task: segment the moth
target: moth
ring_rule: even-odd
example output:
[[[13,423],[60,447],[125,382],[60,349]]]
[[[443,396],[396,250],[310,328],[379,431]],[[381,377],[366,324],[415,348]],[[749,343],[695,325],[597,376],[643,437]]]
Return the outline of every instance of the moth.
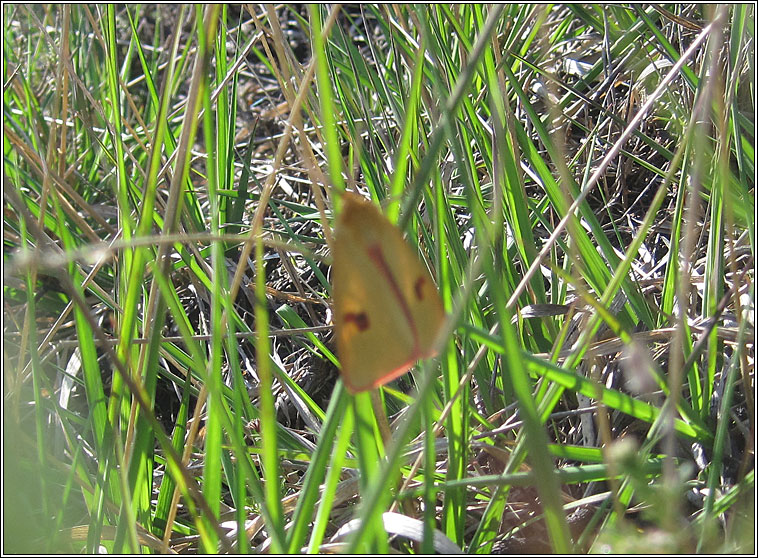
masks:
[[[343,207],[336,224],[333,251],[333,285],[334,319],[342,377],[349,391],[355,393],[381,386],[407,372],[418,360],[434,356],[433,343],[444,321],[444,308],[435,284],[426,268],[403,237],[401,231],[388,220],[373,203],[359,195],[346,193],[343,198]]]

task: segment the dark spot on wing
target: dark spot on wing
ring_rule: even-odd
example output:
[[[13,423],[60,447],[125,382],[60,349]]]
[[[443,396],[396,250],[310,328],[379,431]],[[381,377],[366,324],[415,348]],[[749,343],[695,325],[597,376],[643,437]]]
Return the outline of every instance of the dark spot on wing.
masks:
[[[424,295],[423,291],[426,283],[426,278],[422,276],[415,281],[414,286],[414,291],[416,299],[420,301],[424,299]]]
[[[358,313],[349,313],[345,314],[344,318],[345,324],[349,323],[353,323],[357,327],[360,332],[364,331],[369,328],[370,323],[369,319],[365,312]]]

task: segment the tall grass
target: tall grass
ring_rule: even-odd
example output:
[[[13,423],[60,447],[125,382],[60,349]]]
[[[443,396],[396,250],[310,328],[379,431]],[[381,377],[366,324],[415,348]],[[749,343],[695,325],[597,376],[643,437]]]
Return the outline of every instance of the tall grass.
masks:
[[[270,551],[453,552],[753,552],[754,504],[754,8],[750,6],[410,5],[243,7],[4,5],[4,552]],[[435,277],[448,313],[437,356],[375,393],[349,394],[342,386],[332,342],[329,275],[331,228],[344,189],[361,191],[401,228]]]

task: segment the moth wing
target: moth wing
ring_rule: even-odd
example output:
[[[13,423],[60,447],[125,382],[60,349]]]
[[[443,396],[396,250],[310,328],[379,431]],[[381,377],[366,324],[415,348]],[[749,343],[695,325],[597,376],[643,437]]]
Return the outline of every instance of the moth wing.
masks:
[[[337,347],[345,383],[354,392],[379,386],[403,374],[420,358],[432,356],[432,343],[444,319],[444,310],[433,281],[399,231],[368,201],[356,195],[348,195],[336,228],[333,259],[333,277]]]

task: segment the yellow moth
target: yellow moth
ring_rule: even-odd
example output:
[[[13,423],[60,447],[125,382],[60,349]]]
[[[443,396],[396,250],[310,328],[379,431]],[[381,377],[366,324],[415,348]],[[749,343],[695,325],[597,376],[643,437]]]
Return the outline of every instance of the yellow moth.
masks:
[[[370,201],[358,195],[348,193],[343,196],[343,206],[336,225],[333,252],[333,281],[334,319],[342,377],[349,390],[354,393],[380,386],[406,373],[417,360],[434,356],[433,342],[443,323],[444,309],[435,285],[427,270],[404,239],[399,229],[390,223]]]

